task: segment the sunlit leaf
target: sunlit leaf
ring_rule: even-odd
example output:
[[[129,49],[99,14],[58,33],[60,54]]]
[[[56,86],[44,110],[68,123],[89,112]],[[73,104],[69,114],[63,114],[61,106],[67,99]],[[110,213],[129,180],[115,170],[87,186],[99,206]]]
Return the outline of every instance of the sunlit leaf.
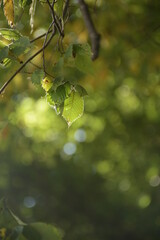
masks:
[[[49,105],[54,108],[55,108],[55,103],[52,99],[51,95],[47,93],[46,96],[46,100]]]
[[[69,97],[65,99],[64,103],[64,107],[62,115],[63,117],[66,121],[69,127],[71,124],[83,115],[84,107],[84,101],[83,97],[81,97],[79,93],[74,91],[72,91]]]
[[[4,38],[8,40],[18,40],[22,35],[19,33],[20,32],[14,29],[1,28],[0,31],[0,35]]]
[[[12,27],[13,27],[14,21],[14,5],[13,0],[3,0],[4,12],[5,15],[9,25]]]
[[[47,92],[52,88],[53,84],[53,80],[51,78],[45,77],[46,78],[42,79],[41,84],[42,88]]]
[[[7,67],[11,62],[11,59],[7,58],[4,58],[0,63],[0,67],[3,68]]]

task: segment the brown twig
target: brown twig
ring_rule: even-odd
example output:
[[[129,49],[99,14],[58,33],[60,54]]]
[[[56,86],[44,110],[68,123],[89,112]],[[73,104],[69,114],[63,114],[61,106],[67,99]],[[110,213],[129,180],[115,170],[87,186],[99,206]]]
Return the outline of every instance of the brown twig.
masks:
[[[84,0],[78,0],[78,1],[82,15],[83,15],[84,21],[88,31],[91,42],[93,56],[92,54],[92,60],[94,60],[98,57],[99,53],[100,43],[100,34],[97,32],[92,20],[88,7],[88,6],[85,2]]]

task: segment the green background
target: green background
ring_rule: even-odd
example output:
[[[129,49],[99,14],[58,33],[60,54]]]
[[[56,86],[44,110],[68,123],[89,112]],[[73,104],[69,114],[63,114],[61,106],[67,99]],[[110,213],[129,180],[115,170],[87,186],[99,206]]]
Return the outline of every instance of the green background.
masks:
[[[85,111],[83,117],[76,122],[68,129],[66,122],[50,108],[43,97],[44,91],[35,87],[31,82],[30,75],[23,71],[8,87],[5,92],[0,98],[0,197],[6,197],[10,206],[14,212],[27,222],[41,221],[51,223],[63,230],[65,240],[112,240],[117,239],[158,240],[160,235],[160,104],[160,17],[159,13],[160,1],[142,0],[97,0],[97,5],[94,9],[94,1],[89,0],[89,6],[97,29],[101,34],[101,46],[100,57],[94,62],[94,74],[83,75],[73,69],[69,69],[66,76],[69,80],[73,78],[80,82],[86,89],[89,95],[85,99]],[[80,12],[76,6],[76,3],[72,3],[71,10],[72,14],[66,26],[66,34],[63,45],[79,42],[84,43],[89,39]],[[47,29],[50,20],[48,8],[39,4],[36,10],[34,31],[30,38],[34,38],[38,32]],[[25,36],[30,33],[28,8],[19,21],[21,10],[16,10],[17,27]],[[53,73],[53,67],[58,58],[58,54],[54,50],[55,39],[46,52],[47,66],[48,72]],[[0,81],[1,85],[7,80],[19,65],[15,62],[10,68],[0,70]],[[0,27],[8,27],[1,9],[0,14]],[[25,72],[31,72],[35,70],[34,65],[28,64]],[[40,66],[42,58],[38,57],[34,62]],[[39,41],[39,48],[43,42]]]

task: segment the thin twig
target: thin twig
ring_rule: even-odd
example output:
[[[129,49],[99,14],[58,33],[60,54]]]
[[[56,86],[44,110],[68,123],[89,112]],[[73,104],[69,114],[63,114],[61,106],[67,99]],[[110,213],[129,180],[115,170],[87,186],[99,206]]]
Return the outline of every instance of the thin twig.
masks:
[[[69,0],[66,0],[64,5],[63,16],[63,20],[64,20],[68,10],[69,4]]]
[[[40,39],[46,36],[47,32],[45,33],[44,33],[35,38],[31,40],[30,39],[30,43],[36,42],[35,41]],[[48,33],[48,34],[52,32],[54,30],[50,30]]]
[[[34,63],[30,61],[29,63],[31,64],[35,67],[39,69],[41,69],[43,68]],[[50,76],[50,77],[54,78],[55,77],[46,71],[46,75]],[[32,71],[32,73],[33,73],[33,72]]]
[[[48,5],[51,11],[53,22],[54,20],[54,25],[55,25],[59,33],[63,38],[64,36],[64,34],[63,34],[59,25],[57,21],[58,21],[55,14],[54,9],[55,0],[53,0],[52,5],[51,4],[49,0],[47,0]]]
[[[40,49],[33,55],[23,63],[19,69],[17,69],[17,70],[10,78],[6,83],[5,81],[5,84],[1,87],[0,92],[1,95],[5,89],[8,85],[15,77],[28,63],[43,51],[44,47],[43,47]],[[47,42],[45,46],[45,48],[48,46],[54,36],[56,31],[54,30],[56,29],[54,29],[51,36]]]
[[[78,1],[82,15],[83,15],[84,21],[88,31],[91,42],[93,56],[92,54],[92,60],[94,60],[98,57],[99,53],[100,43],[100,34],[97,32],[92,20],[88,7],[88,6],[85,2],[84,0],[78,0]]]
[[[45,62],[45,52],[44,54],[45,47],[47,40],[48,34],[51,28],[54,23],[54,20],[53,20],[49,27],[47,32],[45,38],[43,45],[43,65],[44,73],[46,73]]]

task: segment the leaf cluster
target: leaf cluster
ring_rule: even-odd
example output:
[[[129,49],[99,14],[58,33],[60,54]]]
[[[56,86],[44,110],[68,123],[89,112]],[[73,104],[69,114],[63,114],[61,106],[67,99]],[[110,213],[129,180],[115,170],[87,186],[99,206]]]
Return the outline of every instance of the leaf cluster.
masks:
[[[3,240],[53,240],[61,240],[62,238],[61,233],[58,229],[51,225],[44,223],[39,222],[28,224],[25,223],[20,220],[8,207],[4,199],[1,199],[0,202],[0,239]]]

